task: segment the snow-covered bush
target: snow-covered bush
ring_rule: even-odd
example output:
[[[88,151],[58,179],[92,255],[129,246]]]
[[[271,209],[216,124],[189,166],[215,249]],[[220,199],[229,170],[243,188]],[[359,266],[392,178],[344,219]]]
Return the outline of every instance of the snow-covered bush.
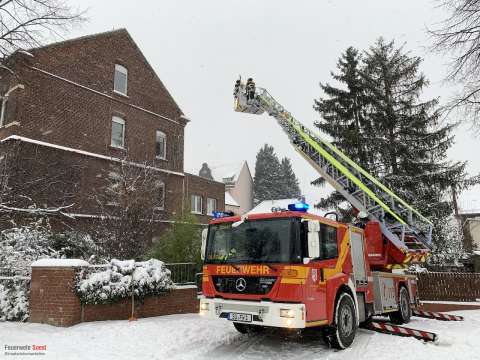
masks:
[[[29,312],[29,290],[30,280],[14,278],[15,279],[3,280],[0,283],[0,321],[24,321],[28,318]]]
[[[0,232],[0,268],[7,269],[8,271],[17,275],[30,276],[30,264],[38,259],[49,258],[81,258],[89,261],[91,256],[99,253],[100,251],[92,239],[87,235],[70,231],[62,233],[53,233],[48,224],[44,224],[41,219],[40,221],[27,225],[4,230]]]
[[[172,289],[174,285],[171,279],[171,273],[165,266],[164,262],[154,259],[142,262],[136,262],[133,260],[126,260],[124,261],[113,259],[107,266],[100,271],[96,268],[82,269],[77,276],[76,291],[82,303],[88,304],[109,303],[131,296],[133,290],[133,295],[138,298],[142,298],[148,295],[157,295],[162,294]]]
[[[7,229],[0,232],[0,278],[0,299],[0,321],[11,320],[22,321],[29,317],[29,293],[31,268],[30,264],[39,259],[50,258],[83,258],[91,261],[91,256],[100,252],[98,248],[89,236],[76,232],[53,233],[45,220],[41,219],[31,224]]]

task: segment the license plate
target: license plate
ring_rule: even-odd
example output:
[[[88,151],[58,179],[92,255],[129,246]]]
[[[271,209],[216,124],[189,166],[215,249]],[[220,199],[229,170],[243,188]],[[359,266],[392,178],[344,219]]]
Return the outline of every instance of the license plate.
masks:
[[[235,321],[248,322],[252,322],[252,316],[251,314],[239,313],[229,313],[228,316],[228,320]]]

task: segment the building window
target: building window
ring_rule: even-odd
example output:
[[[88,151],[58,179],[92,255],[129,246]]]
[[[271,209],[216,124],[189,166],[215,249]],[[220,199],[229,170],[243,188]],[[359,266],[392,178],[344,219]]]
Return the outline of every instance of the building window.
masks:
[[[162,159],[166,159],[166,134],[161,131],[157,130],[156,133],[156,158]]]
[[[163,181],[159,181],[157,182],[156,183],[156,191],[158,195],[158,201],[155,207],[155,210],[164,210],[165,206],[165,184]]]
[[[202,197],[198,195],[192,195],[191,198],[191,212],[195,214],[201,214],[203,213],[202,208]]]
[[[217,210],[217,199],[207,198],[207,215],[212,216],[213,216],[213,212]]]
[[[118,64],[115,64],[114,83],[114,91],[124,95],[127,95],[127,89],[128,73],[127,69],[123,66]]]
[[[112,147],[121,148],[123,149],[125,147],[125,143],[124,139],[125,135],[125,121],[121,118],[117,116],[113,116],[112,119],[111,145]]]

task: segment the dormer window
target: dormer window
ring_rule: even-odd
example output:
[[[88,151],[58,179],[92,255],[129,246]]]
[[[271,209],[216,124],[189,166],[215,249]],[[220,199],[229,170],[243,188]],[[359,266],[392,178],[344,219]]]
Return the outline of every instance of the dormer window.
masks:
[[[118,64],[115,64],[114,83],[114,91],[118,93],[126,96],[127,94],[128,71],[124,66]]]

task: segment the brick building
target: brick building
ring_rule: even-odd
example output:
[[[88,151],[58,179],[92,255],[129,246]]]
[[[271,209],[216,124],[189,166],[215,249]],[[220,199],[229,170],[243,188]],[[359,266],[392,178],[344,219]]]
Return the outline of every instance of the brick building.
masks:
[[[147,165],[157,173],[162,183],[158,196],[162,198],[157,233],[170,223],[175,215],[185,211],[195,213],[200,223],[206,224],[212,210],[224,210],[224,183],[204,179],[184,172],[184,128],[189,122],[126,30],[122,29],[52,44],[25,52],[16,52],[5,62],[13,72],[0,68],[0,143],[3,154],[16,147],[16,161],[11,165],[17,172],[8,180],[29,189],[35,188],[34,180],[43,177],[51,180],[38,191],[32,192],[32,201],[39,206],[47,207],[70,206],[65,211],[77,221],[87,221],[102,214],[94,195],[104,180],[105,173],[111,165],[126,159],[133,166],[141,168]]]

